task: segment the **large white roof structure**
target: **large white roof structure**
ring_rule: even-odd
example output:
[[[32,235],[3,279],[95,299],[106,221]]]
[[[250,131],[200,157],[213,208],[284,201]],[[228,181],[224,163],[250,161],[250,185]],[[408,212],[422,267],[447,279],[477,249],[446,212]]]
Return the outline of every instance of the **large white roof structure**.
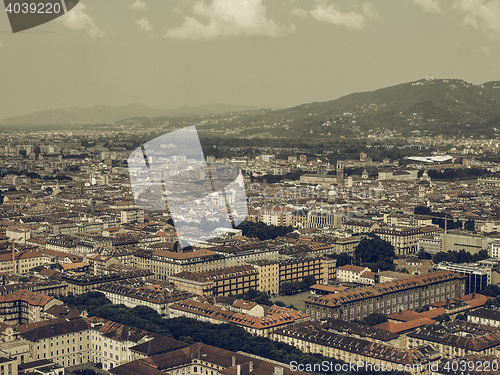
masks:
[[[440,162],[444,162],[449,161],[453,159],[451,156],[447,155],[443,155],[441,156],[426,156],[428,157],[415,156],[407,157],[408,160],[430,163]]]

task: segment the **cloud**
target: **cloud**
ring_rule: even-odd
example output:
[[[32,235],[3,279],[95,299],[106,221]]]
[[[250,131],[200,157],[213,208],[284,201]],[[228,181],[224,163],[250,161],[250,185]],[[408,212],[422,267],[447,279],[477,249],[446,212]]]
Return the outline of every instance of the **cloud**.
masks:
[[[147,17],[145,17],[135,21],[136,24],[141,31],[149,32],[153,30],[153,26],[152,25]]]
[[[191,9],[191,15],[185,15],[183,23],[179,26],[171,29],[167,31],[166,37],[177,39],[211,39],[219,37],[242,36],[277,36],[282,35],[292,30],[294,28],[285,28],[280,26],[266,16],[266,8],[261,0],[198,0]]]
[[[442,10],[440,4],[438,0],[410,0],[414,3],[420,6],[425,12],[433,14],[437,14],[441,13]]]
[[[133,10],[140,11],[145,11],[147,6],[145,2],[146,1],[140,0],[135,0],[130,6],[129,8]]]
[[[463,21],[464,25],[469,25],[488,34],[491,37],[495,38],[500,36],[500,0],[455,0],[455,9],[456,9],[465,14]]]
[[[362,29],[367,26],[367,21],[377,17],[377,13],[372,5],[367,3],[362,4],[352,11],[342,11],[338,9],[337,5],[333,4],[320,3],[313,9],[308,11],[298,8],[294,9],[293,14],[304,17],[309,16],[318,21],[327,22],[336,25],[358,30]]]
[[[95,38],[104,36],[104,32],[97,26],[93,18],[86,13],[86,7],[83,3],[79,3],[70,11],[60,18],[60,22],[65,26],[70,29],[75,30],[82,30],[87,32],[90,37]]]

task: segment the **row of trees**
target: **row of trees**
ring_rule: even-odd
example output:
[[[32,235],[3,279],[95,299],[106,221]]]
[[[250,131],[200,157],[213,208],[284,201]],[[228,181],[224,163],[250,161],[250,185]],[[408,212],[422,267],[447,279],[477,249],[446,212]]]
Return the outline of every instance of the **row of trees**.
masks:
[[[471,263],[490,258],[487,250],[482,250],[477,253],[473,254],[463,249],[459,251],[451,250],[446,252],[442,251],[438,252],[433,255],[423,250],[416,254],[419,259],[432,259],[434,263],[446,262],[457,263]]]
[[[302,281],[297,281],[287,282],[281,283],[279,291],[280,291],[280,295],[289,295],[298,293],[304,291],[308,290],[312,285],[316,284],[316,280],[314,276],[305,276]]]
[[[487,175],[491,175],[491,173],[485,169],[477,168],[459,168],[455,169],[451,168],[447,168],[443,170],[429,169],[427,174],[433,179],[451,180],[460,179],[470,179]]]
[[[267,174],[263,176],[255,177],[251,177],[251,181],[254,182],[264,182],[264,181],[270,184],[272,183],[276,183],[280,182],[284,180],[290,180],[294,181],[300,179],[300,176],[306,173],[305,171],[298,169],[300,170],[295,171],[282,175],[273,175]]]
[[[269,295],[267,292],[264,292],[258,291],[254,289],[249,289],[249,290],[243,293],[236,296],[238,298],[264,305],[272,306],[273,304]]]
[[[236,227],[242,230],[242,235],[252,238],[257,238],[260,240],[267,240],[274,239],[280,236],[282,236],[294,230],[293,228],[288,226],[280,226],[268,225],[262,222],[257,222],[245,221]]]

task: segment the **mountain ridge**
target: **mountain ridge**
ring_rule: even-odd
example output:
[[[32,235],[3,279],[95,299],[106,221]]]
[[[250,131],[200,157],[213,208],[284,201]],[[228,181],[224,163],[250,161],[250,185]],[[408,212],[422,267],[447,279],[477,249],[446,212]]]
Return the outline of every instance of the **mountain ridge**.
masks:
[[[195,106],[182,106],[171,109],[158,109],[136,103],[117,106],[98,105],[86,107],[69,107],[57,109],[51,109],[38,111],[24,115],[16,116],[0,119],[0,125],[29,125],[33,126],[40,125],[77,125],[107,123],[113,123],[135,117],[154,117],[167,116],[172,117],[190,115],[224,114],[224,113],[245,111],[258,109],[259,107],[225,104],[210,104]]]

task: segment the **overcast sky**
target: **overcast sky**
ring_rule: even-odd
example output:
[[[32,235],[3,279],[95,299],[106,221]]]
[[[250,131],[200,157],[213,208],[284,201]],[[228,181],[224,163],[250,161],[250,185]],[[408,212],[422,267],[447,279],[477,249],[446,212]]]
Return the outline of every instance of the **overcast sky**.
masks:
[[[423,78],[429,73],[438,78],[459,78],[476,84],[500,79],[500,0],[151,0],[82,0],[78,6],[63,17],[28,31],[12,34],[6,13],[0,12],[0,118],[41,110],[74,106],[142,104],[158,108],[173,108],[178,106],[221,103],[276,107],[291,106],[309,102],[330,100],[354,92],[371,90]]]

